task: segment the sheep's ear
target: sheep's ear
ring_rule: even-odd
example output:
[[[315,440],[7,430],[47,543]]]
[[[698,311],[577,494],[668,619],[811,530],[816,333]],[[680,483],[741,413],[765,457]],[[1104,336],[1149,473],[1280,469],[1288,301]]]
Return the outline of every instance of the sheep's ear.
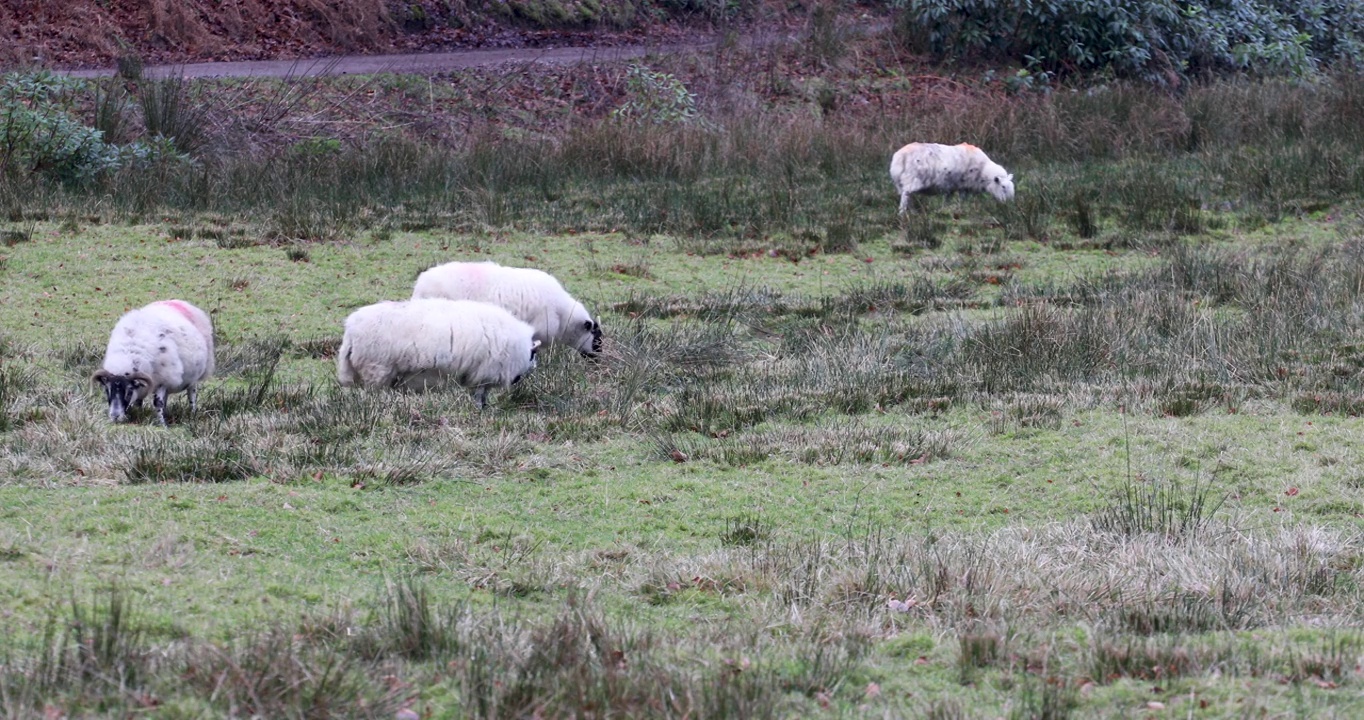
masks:
[[[585,321],[583,326],[584,330],[593,331],[596,327],[596,323],[590,319]]]

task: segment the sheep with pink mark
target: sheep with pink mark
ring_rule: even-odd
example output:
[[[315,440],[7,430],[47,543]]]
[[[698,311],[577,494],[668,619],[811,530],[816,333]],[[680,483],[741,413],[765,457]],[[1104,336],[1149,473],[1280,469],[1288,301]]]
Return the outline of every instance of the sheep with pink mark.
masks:
[[[94,373],[92,380],[102,386],[108,403],[110,419],[115,422],[127,421],[129,407],[140,407],[146,396],[151,395],[161,424],[166,425],[165,407],[170,394],[186,391],[192,411],[197,410],[197,386],[213,374],[215,367],[213,328],[209,316],[201,309],[183,300],[164,300],[127,312],[117,322],[111,335],[101,369]]]
[[[909,143],[893,154],[890,166],[890,175],[900,197],[899,213],[903,215],[909,210],[912,196],[916,194],[945,194],[959,192],[986,192],[1003,203],[1014,198],[1013,176],[1001,166],[994,162],[979,148],[971,144],[946,145],[931,143]]]

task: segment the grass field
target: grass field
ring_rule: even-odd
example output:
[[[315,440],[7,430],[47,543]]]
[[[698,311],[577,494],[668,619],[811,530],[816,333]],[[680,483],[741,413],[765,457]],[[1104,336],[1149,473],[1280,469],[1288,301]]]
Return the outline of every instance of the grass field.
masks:
[[[1154,96],[1090,106],[1081,94],[1012,104],[980,128],[1016,172],[1019,201],[1004,207],[985,197],[935,200],[903,222],[882,166],[894,146],[864,118],[772,128],[773,145],[828,155],[803,168],[768,150],[740,121],[714,129],[567,129],[534,173],[515,163],[548,146],[507,132],[496,148],[420,158],[382,144],[315,157],[133,177],[102,190],[6,185],[0,288],[0,707],[8,717],[49,716],[473,717],[1357,717],[1361,712],[1364,475],[1357,416],[1364,405],[1364,169],[1342,105],[1354,78],[1314,87],[1247,83],[1205,86],[1160,107],[1196,121],[1239,101],[1238,127],[1202,120],[1220,135],[1170,140],[1136,118]],[[406,296],[419,270],[458,257],[546,268],[604,321],[608,343],[600,363],[552,350],[530,378],[479,412],[466,394],[343,390],[332,379],[342,320],[355,306]],[[192,415],[183,396],[172,397],[166,429],[149,413],[115,427],[90,381],[117,315],[157,298],[184,297],[213,313],[220,366]],[[1065,113],[1093,144],[1027,145]],[[1126,101],[1132,151],[1114,152],[1099,142]]]

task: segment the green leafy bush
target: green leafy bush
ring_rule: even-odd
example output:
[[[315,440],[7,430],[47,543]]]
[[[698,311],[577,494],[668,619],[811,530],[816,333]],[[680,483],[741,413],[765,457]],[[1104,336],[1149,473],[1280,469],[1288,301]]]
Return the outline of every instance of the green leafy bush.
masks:
[[[675,75],[655,71],[638,64],[630,64],[625,77],[627,96],[626,102],[612,112],[612,116],[618,119],[641,123],[662,124],[684,124],[695,123],[701,119],[697,109],[695,96]]]
[[[10,73],[0,76],[0,175],[39,174],[67,182],[84,181],[129,165],[148,164],[156,161],[183,159],[167,141],[157,138],[149,142],[135,142],[123,145],[106,142],[101,131],[82,122],[72,110],[77,81],[43,72],[35,73]]]
[[[1188,2],[1165,0],[1137,3],[1120,0],[1005,0],[906,0],[900,33],[906,43],[948,58],[1014,61],[1044,72],[1108,71],[1121,76],[1168,82],[1179,76],[1212,72],[1244,71],[1268,74],[1301,74],[1335,61],[1358,63],[1364,58],[1364,10],[1357,1],[1339,0],[1300,3],[1287,0],[1232,0]]]

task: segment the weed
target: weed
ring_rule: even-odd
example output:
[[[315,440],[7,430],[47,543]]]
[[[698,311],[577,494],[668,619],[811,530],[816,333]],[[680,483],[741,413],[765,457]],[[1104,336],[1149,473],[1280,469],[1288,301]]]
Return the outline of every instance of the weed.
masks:
[[[1027,677],[1020,685],[1016,703],[1011,710],[1010,715],[1011,720],[1063,720],[1074,715],[1079,706],[1079,692],[1062,678],[1050,677],[1037,678]]]
[[[444,469],[443,464],[433,452],[410,451],[406,452],[399,451],[376,461],[357,464],[351,472],[352,484],[361,486],[381,484],[385,486],[398,487],[414,485],[425,481],[441,473]],[[313,441],[317,446],[324,447],[333,446],[329,443]]]
[[[37,374],[30,369],[19,365],[11,360],[7,360],[5,350],[6,339],[0,335],[0,433],[16,428],[22,421],[22,414],[19,410],[20,400],[36,386],[38,381]]]
[[[259,474],[254,462],[235,447],[224,447],[208,442],[186,443],[182,440],[154,440],[134,449],[131,458],[123,468],[124,475],[129,483],[203,482],[216,483],[242,480]]]
[[[456,649],[459,643],[458,624],[461,613],[456,605],[446,612],[434,607],[430,591],[415,579],[407,578],[389,584],[386,601],[383,605],[377,626],[371,630],[371,642],[375,646],[369,653],[380,653],[418,661],[443,658]]]
[[[1100,683],[1110,683],[1125,678],[1144,680],[1168,680],[1187,676],[1198,671],[1202,663],[1207,661],[1209,652],[1188,647],[1176,637],[1166,636],[1144,637],[1112,637],[1098,633],[1090,641],[1086,658],[1089,677]]]
[[[369,668],[362,668],[355,656],[321,642],[299,642],[305,635],[283,625],[244,632],[225,647],[201,646],[192,648],[181,661],[180,678],[197,695],[227,714],[247,714],[260,717],[330,717],[364,708],[375,715],[391,715],[411,701],[411,690],[406,686],[390,683],[387,688],[368,678]]]
[[[201,88],[179,77],[172,77],[163,79],[146,81],[140,85],[144,125],[148,136],[154,137],[159,136],[170,140],[178,151],[188,156],[198,156],[206,150],[210,142],[210,116],[212,104]]]
[[[1071,195],[1070,210],[1066,217],[1072,231],[1079,237],[1083,239],[1091,239],[1097,236],[1099,231],[1099,220],[1092,191],[1077,191]]]
[[[132,132],[129,108],[132,101],[123,85],[117,79],[111,79],[94,82],[93,93],[94,116],[92,126],[101,132],[104,139],[108,142],[122,144],[132,140]]]
[[[302,339],[293,342],[293,347],[296,356],[314,359],[330,360],[335,358],[341,342],[340,338],[329,335]]]
[[[726,518],[726,529],[720,538],[721,544],[725,546],[750,546],[767,540],[771,534],[770,526],[759,516],[753,515],[741,515]]]
[[[1214,494],[1211,482],[1204,484],[1195,481],[1187,487],[1176,481],[1146,480],[1139,478],[1125,483],[1120,496],[1095,514],[1092,521],[1096,529],[1128,536],[1143,534],[1154,534],[1173,542],[1186,541],[1195,538],[1204,531],[1226,498],[1225,494]]]
[[[980,669],[993,666],[1003,654],[1003,638],[996,632],[989,630],[964,630],[959,632],[958,682],[964,685],[973,684]]]
[[[903,232],[901,240],[893,245],[892,249],[898,252],[909,253],[922,249],[933,250],[942,245],[941,234],[946,227],[936,221],[932,215],[926,212],[917,212],[912,210],[902,216],[900,221]]]
[[[214,237],[214,241],[216,246],[221,249],[242,249],[256,246],[262,243],[258,240],[248,237],[243,234],[238,234],[228,233],[226,234],[220,234]]]
[[[135,690],[142,688],[156,667],[142,627],[125,590],[117,586],[109,586],[94,595],[88,604],[72,597],[64,615],[57,607],[49,611],[31,654],[32,662],[0,665],[0,694],[7,712],[26,714],[38,712],[54,697],[87,695],[106,698],[116,706],[135,705],[131,700]],[[7,645],[6,656],[15,649]]]
[[[37,226],[37,222],[33,221],[28,223],[22,227],[15,229],[7,229],[0,232],[0,242],[6,247],[13,247],[21,243],[32,242]]]

